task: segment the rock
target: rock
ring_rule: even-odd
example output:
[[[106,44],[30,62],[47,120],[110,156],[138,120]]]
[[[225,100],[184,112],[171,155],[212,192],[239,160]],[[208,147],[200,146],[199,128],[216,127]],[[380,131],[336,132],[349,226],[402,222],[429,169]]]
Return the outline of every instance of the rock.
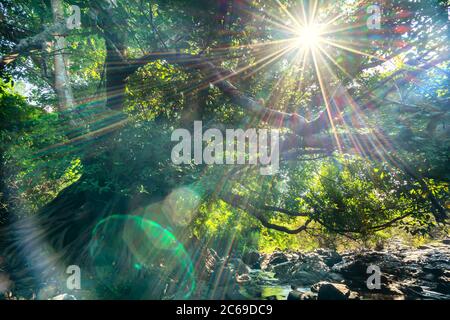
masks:
[[[446,245],[450,245],[450,238],[442,240],[442,243]]]
[[[9,275],[3,272],[0,272],[0,295],[10,291],[13,287],[13,283],[10,279]]]
[[[287,298],[287,300],[295,301],[306,300],[317,300],[317,294],[314,293],[310,291],[301,293],[303,292],[301,292],[296,290],[294,290],[290,292]]]
[[[446,264],[434,263],[436,264],[428,264],[422,267],[423,271],[424,271],[436,277],[439,277],[444,275],[444,271],[448,269],[450,266],[450,265]]]
[[[311,287],[311,292],[318,292],[318,300],[348,300],[351,294],[351,290],[347,286],[343,284],[332,283],[328,282],[319,282]]]
[[[386,280],[386,277],[383,278],[384,275],[388,274],[393,277],[396,278],[404,276],[406,272],[404,271],[405,264],[403,261],[393,254],[383,252],[369,251],[365,251],[344,257],[343,261],[333,266],[332,270],[335,272],[340,274],[355,287],[361,289],[367,289],[367,284],[366,282],[368,277],[367,270],[369,266],[374,265],[380,268],[382,274],[382,280]]]
[[[344,261],[340,263],[333,266],[332,270],[343,275],[344,275],[345,278],[352,278],[364,276],[366,275],[368,264],[362,261],[357,258],[352,258],[349,260],[345,259]]]
[[[330,272],[330,269],[326,264],[321,256],[316,253],[310,253],[299,259],[300,261],[300,270],[306,271],[310,271],[319,272],[323,274]]]
[[[269,260],[268,265],[276,265],[287,262],[289,260],[286,254],[282,252],[274,252],[271,256]]]
[[[378,240],[376,243],[375,248],[373,248],[377,251],[383,251],[385,248],[384,242]]]
[[[292,301],[297,301],[301,300],[301,297],[302,293],[298,291],[294,290],[294,291],[289,292],[287,299],[287,300]]]
[[[259,252],[254,251],[250,251],[243,255],[242,260],[245,264],[247,264],[250,268],[255,269],[260,269],[261,267],[261,256]]]
[[[404,296],[404,291],[401,290],[402,287],[405,290],[406,286],[410,286],[410,284],[397,282],[393,282],[389,280],[386,278],[382,278],[381,285],[380,289],[376,289],[368,290],[368,288],[363,288],[363,291],[374,293],[382,294],[392,296]]]
[[[302,294],[300,299],[303,300],[317,300],[317,294],[314,293],[310,291],[306,292],[305,292]]]
[[[252,280],[250,276],[251,275],[245,274],[241,275],[238,275],[236,278],[237,283],[242,284],[250,282]]]
[[[236,273],[240,275],[242,274],[246,274],[250,273],[251,270],[241,259],[237,258],[232,258],[227,261],[227,262],[231,269],[235,271]]]
[[[364,250],[356,250],[340,254],[332,250],[320,249],[307,253],[303,253],[291,251],[284,252],[278,251],[272,254],[260,254],[256,252],[248,252],[240,259],[233,258],[226,262],[222,259],[215,266],[212,279],[207,283],[214,283],[215,287],[243,288],[247,291],[247,287],[261,288],[268,285],[282,288],[284,298],[286,291],[286,285],[293,284],[288,299],[293,300],[331,299],[336,300],[359,299],[359,295],[367,299],[450,299],[450,247],[442,244],[431,244],[419,249],[406,246],[399,241],[386,243],[384,251]],[[368,277],[372,275],[367,273],[368,267],[372,265],[379,266],[381,273],[381,288],[370,290],[367,285]],[[246,263],[253,264],[258,262],[262,265],[262,269],[251,269]],[[230,295],[225,289],[217,296],[233,296],[238,297],[238,293]],[[302,288],[310,285],[313,292],[303,292]],[[273,298],[274,294],[269,292],[268,297]],[[254,298],[255,294],[248,295]]]
[[[437,286],[435,290],[441,293],[445,294],[450,295],[450,278],[445,276],[441,276],[443,277],[439,277]]]
[[[61,294],[52,298],[51,300],[77,300],[75,296],[67,294],[68,293],[63,293],[65,294]]]
[[[313,272],[303,271],[297,271],[294,277],[290,280],[295,281],[296,285],[301,286],[308,286],[323,280],[327,277]]]
[[[344,282],[344,278],[339,274],[337,273],[331,272],[329,273],[327,278],[332,282],[338,283],[340,282]]]
[[[359,293],[355,292],[356,291],[351,291],[349,298],[349,300],[359,300],[360,298],[360,297]]]
[[[342,261],[343,260],[341,255],[335,251],[334,250],[322,249],[318,249],[314,251],[320,256],[325,264],[329,267],[331,267],[336,264]]]
[[[395,288],[392,284],[390,287],[392,291],[392,289],[397,289],[407,297],[409,298],[413,297],[416,298],[421,296],[423,291],[423,290],[420,286],[414,285],[400,284],[396,287]]]
[[[58,292],[58,288],[54,285],[47,285],[39,290],[37,295],[37,299],[40,300],[49,300],[54,298],[51,298],[57,296]]]
[[[325,264],[320,256],[316,253],[309,253],[298,260],[289,270],[288,275],[296,284],[300,285],[311,285],[317,282],[324,280],[330,280],[330,275],[331,275],[329,267]]]
[[[433,281],[437,278],[436,277],[435,275],[431,273],[428,273],[426,274],[422,276],[421,275],[421,279],[423,279],[429,281]]]
[[[288,261],[275,265],[273,265],[271,269],[275,274],[275,277],[282,279],[287,278],[291,276],[289,272],[294,265],[294,262],[292,261]]]
[[[215,250],[208,248],[206,248],[206,249],[202,251],[200,257],[197,259],[199,259],[205,263],[199,267],[198,273],[198,277],[203,280],[209,280],[216,269],[220,268],[223,265],[224,261],[218,255]]]

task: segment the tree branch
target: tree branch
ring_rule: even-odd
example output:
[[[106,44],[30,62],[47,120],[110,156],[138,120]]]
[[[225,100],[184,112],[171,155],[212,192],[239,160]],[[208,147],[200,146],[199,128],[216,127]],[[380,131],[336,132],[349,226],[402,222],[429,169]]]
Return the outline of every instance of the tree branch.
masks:
[[[12,52],[0,58],[0,70],[4,68],[7,65],[13,62],[21,55],[37,49],[41,49],[43,44],[44,43],[53,39],[55,35],[62,35],[66,34],[70,31],[67,27],[66,21],[63,21],[44,28],[42,32],[33,36],[20,40],[18,44],[13,48]]]
[[[318,117],[310,121],[296,113],[287,113],[264,107],[253,99],[239,91],[229,80],[237,75],[237,73],[218,67],[214,64],[215,60],[201,55],[193,55],[174,52],[164,52],[162,53],[152,53],[135,60],[129,61],[130,65],[127,72],[130,75],[138,69],[150,62],[160,60],[164,60],[171,64],[175,64],[184,68],[199,71],[205,78],[205,82],[208,82],[221,90],[223,94],[230,98],[233,103],[243,107],[252,114],[259,116],[265,122],[273,126],[281,128],[289,128],[296,134],[300,136],[305,136],[321,132],[329,128],[329,120],[326,112],[321,112]]]
[[[271,223],[260,211],[247,201],[244,201],[241,196],[235,195],[223,195],[221,198],[223,201],[236,208],[238,208],[250,214],[260,221],[260,222],[264,227],[282,232],[289,234],[297,234],[306,230],[308,226],[313,220],[308,219],[304,224],[294,229],[290,229],[284,226],[279,225]],[[266,208],[277,209],[271,211],[278,211],[284,213],[288,213],[293,216],[308,216],[305,214],[301,214],[295,215],[295,213],[279,208],[264,206],[263,208],[268,209]]]

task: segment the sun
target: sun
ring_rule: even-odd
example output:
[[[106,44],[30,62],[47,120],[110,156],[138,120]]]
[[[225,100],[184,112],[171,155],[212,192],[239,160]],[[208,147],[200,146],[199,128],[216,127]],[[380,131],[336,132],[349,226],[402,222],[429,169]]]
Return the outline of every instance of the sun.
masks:
[[[322,38],[324,31],[322,26],[318,24],[312,24],[300,27],[297,31],[297,35],[296,40],[298,47],[309,49],[313,49],[317,47],[321,44]]]

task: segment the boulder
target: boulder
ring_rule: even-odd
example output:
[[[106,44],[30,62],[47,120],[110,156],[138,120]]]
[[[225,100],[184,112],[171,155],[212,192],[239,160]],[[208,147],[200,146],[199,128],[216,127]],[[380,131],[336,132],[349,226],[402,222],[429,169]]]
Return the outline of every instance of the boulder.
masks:
[[[255,251],[250,251],[243,255],[242,260],[245,264],[247,264],[250,268],[255,269],[260,269],[261,267],[261,256],[259,252]]]
[[[301,300],[301,297],[302,293],[298,291],[294,290],[290,292],[289,293],[287,299],[289,301],[297,301]]]
[[[334,250],[324,249],[318,249],[314,251],[316,252],[315,253],[319,255],[324,263],[330,268],[334,265],[342,261],[343,259],[341,255],[335,251]]]
[[[333,283],[327,282],[319,282],[312,286],[311,289],[312,292],[317,292],[318,296],[317,295],[318,300],[349,300],[351,294],[351,290],[344,284]]]
[[[314,293],[310,291],[306,292],[304,292],[301,296],[301,300],[317,300],[317,294]]]
[[[41,288],[38,292],[37,295],[37,299],[40,300],[53,300],[53,296],[54,297],[58,295],[59,288],[55,285],[51,284]]]
[[[216,269],[217,269],[223,265],[224,261],[220,258],[215,250],[208,248],[206,248],[206,249],[202,251],[200,256],[199,259],[205,262],[202,264],[197,272],[198,273],[198,277],[203,280],[209,280]]]
[[[228,261],[234,271],[239,275],[246,274],[250,273],[251,270],[250,267],[245,264],[241,259],[237,258],[233,258]]]
[[[270,256],[269,260],[268,265],[277,265],[283,263],[290,261],[289,260],[286,254],[282,252],[275,252]]]
[[[450,295],[450,278],[445,276],[442,276],[438,278],[438,281],[436,289],[439,293],[444,293],[442,294]]]
[[[296,276],[291,279],[296,285],[301,286],[308,286],[323,280],[326,279],[321,275],[313,272],[303,271],[298,271],[294,274]]]
[[[282,279],[290,278],[291,276],[291,274],[290,274],[292,267],[296,264],[292,261],[288,261],[275,265],[272,266],[271,269],[275,274],[275,277]]]
[[[365,251],[344,257],[343,261],[333,266],[332,270],[337,273],[340,273],[345,279],[350,281],[354,285],[360,288],[366,287],[366,281],[368,277],[367,270],[369,266],[374,265],[379,267],[382,275],[388,274],[395,277],[401,277],[405,275],[405,271],[404,269],[405,265],[403,261],[393,254],[383,252],[371,251]]]
[[[304,256],[297,261],[290,269],[288,274],[289,274],[290,279],[294,281],[298,285],[311,285],[317,282],[324,280],[330,280],[330,268],[324,263],[322,259],[317,253],[311,253]]]
[[[306,292],[302,292],[295,290],[294,290],[290,292],[287,298],[287,300],[293,301],[308,300],[317,300],[317,294],[310,291]]]
[[[51,300],[77,300],[75,296],[67,294],[68,293],[63,293],[65,294],[61,294],[52,298]]]
[[[10,276],[7,274],[3,272],[0,272],[0,295],[5,293],[9,291],[13,288],[13,283],[10,279]]]

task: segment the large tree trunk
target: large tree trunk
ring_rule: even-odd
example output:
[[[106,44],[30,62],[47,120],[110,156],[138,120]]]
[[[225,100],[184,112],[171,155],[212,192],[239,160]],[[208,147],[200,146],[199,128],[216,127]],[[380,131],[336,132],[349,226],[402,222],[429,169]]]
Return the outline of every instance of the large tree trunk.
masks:
[[[0,228],[4,241],[0,241],[0,257],[4,257],[7,265],[5,268],[9,273],[17,289],[24,288],[35,288],[50,277],[63,276],[68,265],[78,265],[82,267],[89,265],[89,255],[88,250],[93,228],[101,219],[114,214],[126,214],[133,210],[129,205],[130,199],[125,198],[114,190],[106,193],[99,193],[94,190],[87,190],[82,183],[89,183],[96,178],[101,186],[101,177],[83,174],[79,181],[62,190],[55,199],[42,208],[36,215],[14,221]],[[121,112],[124,106],[124,102],[127,73],[125,61],[126,52],[123,38],[111,28],[105,34],[107,52],[105,61],[106,93],[106,107]],[[64,52],[66,46],[64,36],[57,35],[55,40],[54,55],[55,90],[59,101],[59,107],[58,111],[68,115],[72,127],[76,126],[77,122],[70,113],[74,106],[74,100],[69,80]],[[107,144],[111,154],[104,157],[96,150],[95,155],[88,153],[88,157],[82,161],[86,167],[93,163],[99,163],[107,171],[113,168],[116,132],[101,144]],[[61,0],[51,0],[52,11],[55,23],[61,23],[64,18]]]
[[[126,82],[127,75],[125,62],[126,52],[124,44],[124,40],[113,34],[106,34],[106,44],[107,54],[105,63],[106,65],[106,87],[107,101],[106,105],[109,109],[121,111],[124,106]]]
[[[54,49],[54,86],[58,97],[59,105],[59,111],[61,112],[70,110],[74,108],[74,100],[67,70],[67,60],[65,54],[66,43],[64,35],[55,36]],[[51,0],[52,13],[55,24],[60,23],[64,21],[64,13],[61,0]]]

